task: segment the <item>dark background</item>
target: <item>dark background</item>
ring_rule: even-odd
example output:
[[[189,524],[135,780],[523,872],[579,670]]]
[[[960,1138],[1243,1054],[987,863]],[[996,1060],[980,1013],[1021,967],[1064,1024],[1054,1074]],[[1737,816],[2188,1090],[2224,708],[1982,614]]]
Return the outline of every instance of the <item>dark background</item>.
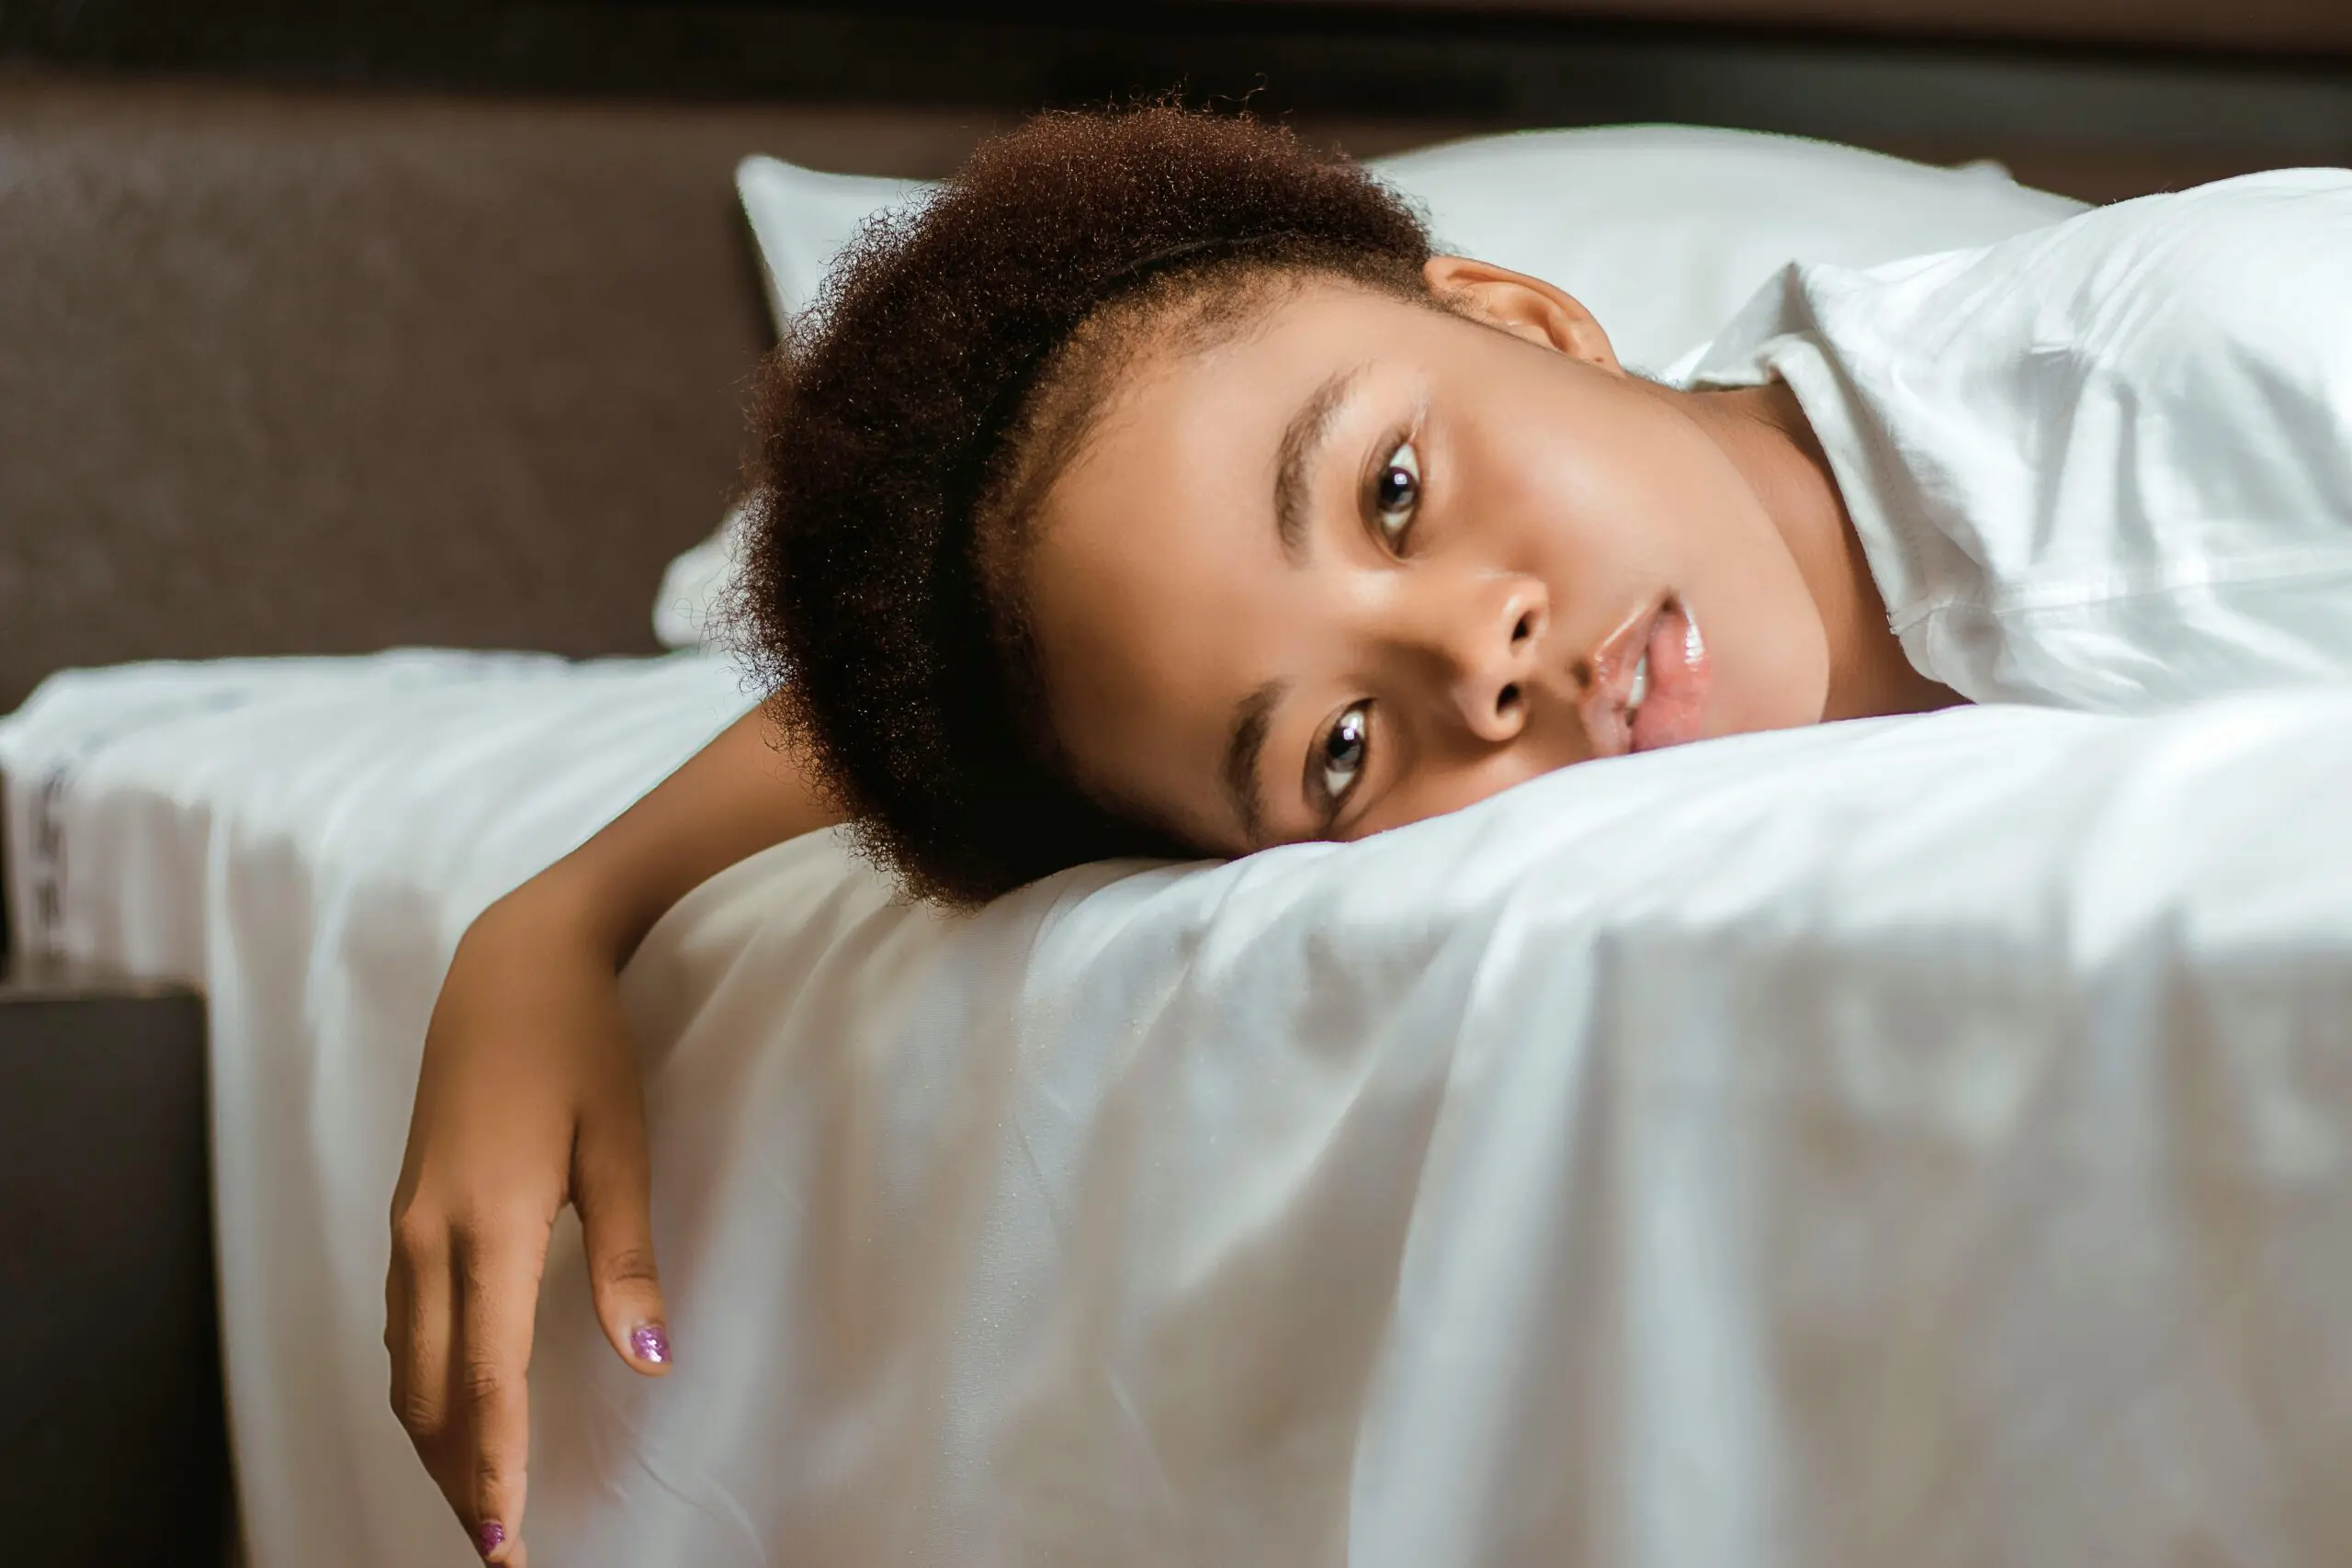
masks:
[[[401,6],[254,0],[0,0],[0,58],[88,71],[157,73],[316,86],[910,107],[1011,114],[1182,85],[1194,99],[1242,100],[1379,151],[1402,139],[1515,127],[1668,119],[1812,135],[1939,160],[1997,156],[2030,180],[2096,199],[2257,167],[2352,161],[2352,4],[2345,0],[1392,0],[1370,4],[1197,0],[1192,4],[940,6],[886,0],[858,6],[603,0],[433,0]]]

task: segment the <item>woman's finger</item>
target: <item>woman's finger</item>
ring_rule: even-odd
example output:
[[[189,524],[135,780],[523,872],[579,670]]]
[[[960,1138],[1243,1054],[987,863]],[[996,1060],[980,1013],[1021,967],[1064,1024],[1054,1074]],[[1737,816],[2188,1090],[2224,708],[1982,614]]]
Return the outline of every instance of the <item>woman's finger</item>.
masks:
[[[572,1200],[581,1217],[585,1255],[596,1312],[612,1345],[636,1371],[654,1376],[667,1371],[672,1354],[651,1234],[650,1209],[650,1172],[641,1116],[633,1083],[628,1088],[633,1116],[603,1118],[582,1127],[575,1156]]]
[[[447,1231],[435,1220],[412,1215],[396,1222],[387,1287],[386,1344],[390,1365],[391,1408],[429,1469],[434,1467],[434,1450],[444,1434],[447,1420],[448,1359],[452,1317]]]
[[[450,1263],[450,1235],[441,1216],[417,1214],[397,1222],[387,1288],[387,1345],[391,1363],[392,1406],[419,1457],[460,1522],[471,1529],[471,1476],[464,1456],[469,1445],[465,1409],[451,1397],[456,1374],[451,1359],[458,1308],[453,1293],[458,1279]]]
[[[528,1430],[527,1375],[538,1290],[549,1228],[545,1221],[527,1216],[484,1224],[461,1236],[458,1260],[464,1293],[455,1365],[460,1378],[452,1396],[463,1401],[471,1450],[458,1457],[470,1504],[468,1519],[478,1551],[488,1561],[504,1563],[518,1560],[527,1469]]]
[[[410,1273],[401,1254],[396,1232],[385,1283],[385,1313],[383,1342],[387,1356],[390,1402],[391,1410],[406,1430],[413,1370],[412,1352],[412,1289]]]

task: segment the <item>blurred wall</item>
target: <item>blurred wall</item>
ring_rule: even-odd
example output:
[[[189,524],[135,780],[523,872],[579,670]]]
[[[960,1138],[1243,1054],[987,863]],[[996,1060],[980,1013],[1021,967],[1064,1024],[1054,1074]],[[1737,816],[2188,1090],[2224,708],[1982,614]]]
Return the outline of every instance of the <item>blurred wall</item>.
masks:
[[[660,0],[420,0],[398,6],[341,0],[20,0],[0,6],[0,57],[73,66],[317,85],[826,104],[892,104],[1006,113],[1184,85],[1194,97],[1250,98],[1261,110],[1351,125],[1367,152],[1409,137],[1510,127],[1671,119],[1819,136],[1945,160],[1996,156],[2034,181],[2098,199],[2282,164],[2352,162],[2352,0],[1232,0],[1096,5],[664,3]]]

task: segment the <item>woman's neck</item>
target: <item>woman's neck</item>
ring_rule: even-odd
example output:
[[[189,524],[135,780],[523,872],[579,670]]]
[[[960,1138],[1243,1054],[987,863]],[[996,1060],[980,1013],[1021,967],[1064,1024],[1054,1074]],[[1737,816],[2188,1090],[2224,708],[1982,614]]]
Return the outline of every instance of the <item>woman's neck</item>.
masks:
[[[1674,393],[1687,413],[1721,446],[1750,484],[1791,552],[1821,617],[1829,643],[1830,682],[1822,718],[1830,720],[1924,711],[1960,704],[1959,695],[1917,671],[1888,625],[1884,604],[1827,459],[1796,398],[1784,383],[1773,381],[1753,389]]]

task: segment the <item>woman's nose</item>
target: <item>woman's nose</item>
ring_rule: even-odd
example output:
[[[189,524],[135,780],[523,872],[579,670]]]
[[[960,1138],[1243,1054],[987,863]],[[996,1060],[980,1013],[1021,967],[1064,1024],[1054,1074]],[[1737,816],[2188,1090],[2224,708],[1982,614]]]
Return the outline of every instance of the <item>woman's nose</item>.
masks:
[[[1451,698],[1470,733],[1483,740],[1500,742],[1514,739],[1525,726],[1536,657],[1548,620],[1548,593],[1538,579],[1514,576],[1480,581],[1464,598],[1442,637]]]

